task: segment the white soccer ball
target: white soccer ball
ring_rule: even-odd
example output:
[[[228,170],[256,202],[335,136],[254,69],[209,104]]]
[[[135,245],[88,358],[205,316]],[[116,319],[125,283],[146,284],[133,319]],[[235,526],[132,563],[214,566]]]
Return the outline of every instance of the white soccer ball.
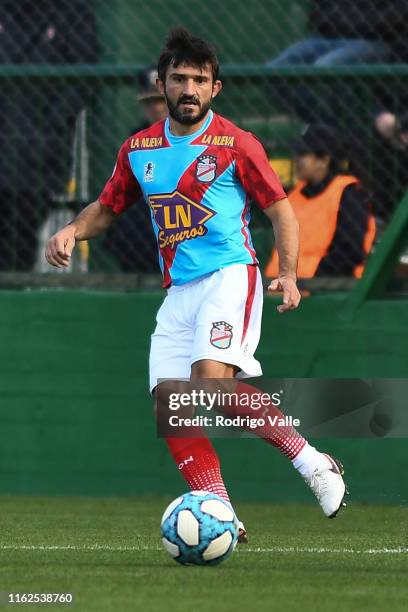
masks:
[[[193,491],[179,497],[169,504],[163,515],[161,523],[161,529],[163,545],[173,559],[182,564],[209,565],[215,565],[228,558],[232,553],[236,545],[238,536],[238,520],[230,504],[215,494],[203,491]]]

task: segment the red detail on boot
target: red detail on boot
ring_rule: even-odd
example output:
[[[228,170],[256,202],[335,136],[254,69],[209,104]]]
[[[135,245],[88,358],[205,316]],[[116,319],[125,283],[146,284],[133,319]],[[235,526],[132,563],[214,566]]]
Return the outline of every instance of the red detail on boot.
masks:
[[[175,461],[177,466],[191,489],[192,490],[199,490],[208,491],[216,494],[226,501],[230,501],[222,478],[219,459],[210,441],[205,437],[198,438],[166,438],[169,450]],[[200,435],[205,435],[201,430]]]

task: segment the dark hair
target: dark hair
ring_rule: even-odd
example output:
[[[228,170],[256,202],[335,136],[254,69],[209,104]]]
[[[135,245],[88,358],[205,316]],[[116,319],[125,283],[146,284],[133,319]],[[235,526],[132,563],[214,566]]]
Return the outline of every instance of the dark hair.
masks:
[[[293,147],[295,154],[302,155],[310,153],[314,154],[317,158],[322,158],[326,156],[330,156],[329,171],[333,174],[343,174],[346,167],[346,162],[348,158],[346,144],[344,137],[338,130],[330,125],[322,123],[317,123],[308,125],[300,138],[293,143]]]
[[[171,30],[168,35],[166,42],[158,61],[158,76],[160,80],[165,81],[166,73],[167,69],[171,64],[176,67],[183,63],[195,66],[201,68],[206,64],[210,64],[212,71],[213,81],[217,80],[219,75],[219,62],[214,47],[205,41],[192,35],[189,31],[182,27],[178,27]]]

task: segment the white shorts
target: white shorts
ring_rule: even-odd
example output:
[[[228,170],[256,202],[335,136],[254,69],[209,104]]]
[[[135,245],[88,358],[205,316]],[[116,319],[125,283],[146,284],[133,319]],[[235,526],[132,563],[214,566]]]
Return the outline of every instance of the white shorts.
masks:
[[[260,364],[253,356],[260,338],[263,300],[263,290],[261,277],[258,266],[242,264],[235,264],[219,270],[203,278],[184,285],[171,287],[157,314],[157,326],[152,336],[149,366],[151,391],[156,387],[158,379],[189,379],[191,374],[191,364],[203,359],[209,359],[237,366],[240,370],[237,377],[250,377],[263,375]]]

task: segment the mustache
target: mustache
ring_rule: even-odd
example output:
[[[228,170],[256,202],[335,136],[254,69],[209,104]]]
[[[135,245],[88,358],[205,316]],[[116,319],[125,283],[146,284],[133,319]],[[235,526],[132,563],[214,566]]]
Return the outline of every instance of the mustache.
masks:
[[[195,96],[181,96],[176,104],[179,105],[183,103],[189,103],[194,104],[198,106],[200,106],[200,102],[198,98]]]

